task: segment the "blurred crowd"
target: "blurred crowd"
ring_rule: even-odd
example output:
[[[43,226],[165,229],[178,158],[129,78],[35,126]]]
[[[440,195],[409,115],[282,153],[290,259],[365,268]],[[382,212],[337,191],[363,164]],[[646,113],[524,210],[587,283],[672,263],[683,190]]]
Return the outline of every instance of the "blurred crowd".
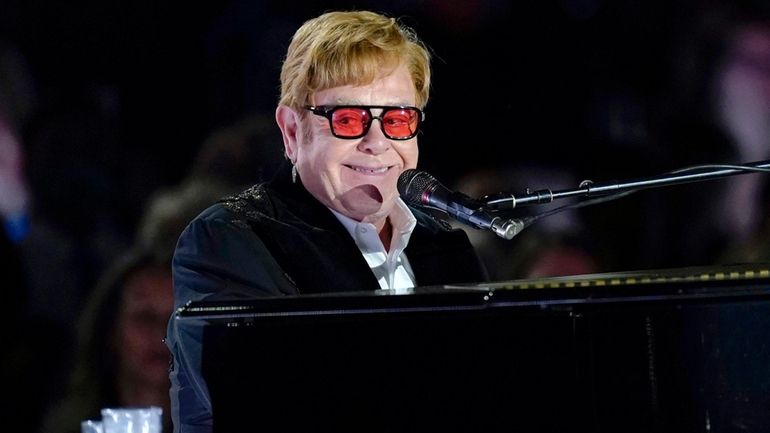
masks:
[[[272,176],[283,161],[280,136],[273,119],[280,59],[291,33],[305,18],[325,9],[350,7],[342,1],[304,7],[236,0],[193,10],[192,20],[177,24],[176,6],[142,4],[127,12],[110,2],[102,7],[102,21],[92,22],[80,15],[96,2],[77,3],[64,17],[80,17],[72,26],[37,2],[13,6],[0,21],[0,260],[4,263],[0,286],[9,302],[2,314],[3,355],[0,373],[13,392],[12,404],[2,406],[1,420],[16,419],[27,431],[78,432],[80,420],[97,417],[102,406],[168,405],[168,356],[162,341],[171,308],[170,258],[178,235],[190,219],[218,199]],[[433,50],[436,76],[421,147],[421,165],[445,184],[475,198],[498,192],[521,192],[526,188],[569,189],[588,178],[598,181],[649,176],[696,164],[749,162],[770,159],[770,9],[761,2],[656,1],[640,12],[636,2],[566,1],[514,6],[513,2],[487,0],[474,2],[400,1],[386,7],[367,1],[356,4],[397,15],[418,29]],[[511,241],[467,228],[494,280],[770,260],[770,176],[753,173],[699,184],[644,191],[604,204],[561,212],[541,219]],[[73,36],[78,23],[104,37],[103,46]],[[536,16],[523,39],[508,38],[510,26],[523,25]],[[540,213],[567,203],[519,210],[517,216]],[[33,16],[40,28],[20,30],[20,23]],[[69,63],[95,68],[89,74]]]

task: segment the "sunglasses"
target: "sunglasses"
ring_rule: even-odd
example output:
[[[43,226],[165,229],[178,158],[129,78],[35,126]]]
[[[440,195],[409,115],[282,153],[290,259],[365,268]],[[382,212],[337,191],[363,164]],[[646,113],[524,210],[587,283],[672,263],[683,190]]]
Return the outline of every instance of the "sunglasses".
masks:
[[[420,109],[410,106],[373,106],[351,105],[340,105],[338,106],[305,106],[304,108],[311,111],[316,115],[324,117],[328,119],[333,136],[344,139],[356,139],[365,136],[368,132],[374,119],[379,119],[382,132],[388,138],[394,140],[407,140],[416,136],[419,130],[420,125],[424,119],[424,114]],[[381,115],[376,116],[371,113],[371,109],[382,109]]]

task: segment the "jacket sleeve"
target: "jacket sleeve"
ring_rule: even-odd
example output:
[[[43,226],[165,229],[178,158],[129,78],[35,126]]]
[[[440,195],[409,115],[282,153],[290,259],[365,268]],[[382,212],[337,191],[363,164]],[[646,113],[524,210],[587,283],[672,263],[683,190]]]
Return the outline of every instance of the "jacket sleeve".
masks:
[[[258,236],[245,221],[228,218],[229,214],[221,209],[213,208],[206,211],[190,223],[180,237],[175,252],[172,267],[174,286],[175,309],[179,309],[191,301],[227,300],[296,294],[297,290],[287,278]],[[203,321],[181,320],[174,314],[169,321],[166,344],[172,354],[171,385],[171,415],[175,433],[210,433],[212,429],[212,410],[208,390],[202,376],[202,353]]]

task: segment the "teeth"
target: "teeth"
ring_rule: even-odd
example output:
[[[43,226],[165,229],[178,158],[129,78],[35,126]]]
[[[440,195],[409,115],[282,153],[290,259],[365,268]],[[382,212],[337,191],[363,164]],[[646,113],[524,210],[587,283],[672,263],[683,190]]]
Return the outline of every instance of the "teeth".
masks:
[[[376,174],[383,173],[388,170],[388,167],[383,167],[375,169],[363,168],[365,167],[350,166],[353,170],[364,173],[371,174]]]

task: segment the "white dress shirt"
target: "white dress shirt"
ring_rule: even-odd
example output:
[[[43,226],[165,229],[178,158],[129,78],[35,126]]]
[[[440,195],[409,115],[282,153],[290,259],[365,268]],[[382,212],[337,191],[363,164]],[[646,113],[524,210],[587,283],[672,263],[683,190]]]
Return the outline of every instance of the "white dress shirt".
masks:
[[[416,224],[416,219],[402,199],[398,198],[392,212],[388,217],[393,230],[390,245],[390,250],[386,251],[376,228],[373,224],[354,220],[332,209],[332,212],[349,232],[378,281],[382,290],[391,290],[398,294],[407,293],[415,286],[415,278],[404,251]]]

